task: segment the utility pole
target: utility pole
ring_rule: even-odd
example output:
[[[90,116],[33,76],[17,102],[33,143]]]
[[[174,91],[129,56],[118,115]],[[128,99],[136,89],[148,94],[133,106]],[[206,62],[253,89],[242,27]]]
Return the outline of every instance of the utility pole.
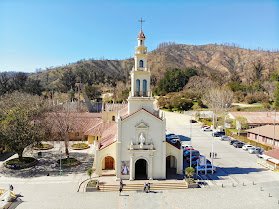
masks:
[[[213,165],[214,151],[214,132],[215,122],[214,115],[215,117],[214,112],[213,110],[213,126],[212,141],[212,151],[211,155],[212,165],[212,175],[214,171],[213,170]]]
[[[225,104],[225,108],[224,119],[224,126],[225,136],[226,134],[226,118],[227,108],[228,104]]]
[[[192,167],[192,142],[191,144],[192,138],[192,115],[191,113],[190,127],[190,167]]]
[[[274,113],[275,111],[274,122],[274,130],[273,143],[272,149],[274,149],[275,136],[276,122],[276,108],[275,110]]]

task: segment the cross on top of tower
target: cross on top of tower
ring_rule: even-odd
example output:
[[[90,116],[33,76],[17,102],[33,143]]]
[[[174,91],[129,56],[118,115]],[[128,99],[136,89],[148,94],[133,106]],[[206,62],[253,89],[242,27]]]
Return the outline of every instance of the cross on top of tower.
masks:
[[[142,23],[146,21],[142,20],[142,16],[140,21],[139,19],[138,22],[141,22],[141,31],[142,29]]]

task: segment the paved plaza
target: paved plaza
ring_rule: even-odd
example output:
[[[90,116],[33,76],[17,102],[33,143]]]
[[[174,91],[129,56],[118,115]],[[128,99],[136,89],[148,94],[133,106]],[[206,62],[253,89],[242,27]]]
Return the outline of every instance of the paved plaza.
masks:
[[[51,152],[47,152],[39,159],[40,163],[35,169],[33,168],[34,173],[30,177],[30,170],[26,169],[17,171],[11,171],[1,167],[0,174],[0,188],[7,187],[8,184],[13,184],[15,193],[20,195],[22,202],[16,207],[20,209],[31,209],[36,208],[45,209],[104,208],[167,208],[210,208],[214,209],[219,208],[279,208],[279,173],[274,172],[266,169],[257,164],[257,157],[241,149],[237,149],[225,142],[216,137],[214,140],[214,148],[218,155],[214,162],[217,167],[217,172],[213,175],[208,175],[207,185],[203,188],[198,189],[170,190],[158,191],[150,193],[144,193],[141,191],[136,191],[124,192],[120,197],[118,192],[95,192],[91,193],[77,192],[78,186],[81,182],[87,178],[86,171],[93,161],[93,157],[92,150],[74,151],[70,152],[82,161],[82,165],[65,171],[61,177],[59,174],[59,167],[54,163],[60,154],[60,148]],[[167,131],[184,136],[183,140],[188,140],[190,136],[190,126],[189,121],[190,117],[186,115],[166,112],[167,122]],[[195,148],[208,157],[211,150],[212,140],[211,133],[202,132],[200,128],[197,124],[192,124],[192,143]],[[33,155],[37,155],[34,151]]]

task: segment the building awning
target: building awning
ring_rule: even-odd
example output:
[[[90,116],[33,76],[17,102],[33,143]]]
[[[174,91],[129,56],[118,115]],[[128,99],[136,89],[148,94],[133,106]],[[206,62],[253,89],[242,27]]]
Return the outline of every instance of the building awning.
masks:
[[[273,158],[270,158],[266,160],[269,161],[271,162],[279,165],[279,160]]]

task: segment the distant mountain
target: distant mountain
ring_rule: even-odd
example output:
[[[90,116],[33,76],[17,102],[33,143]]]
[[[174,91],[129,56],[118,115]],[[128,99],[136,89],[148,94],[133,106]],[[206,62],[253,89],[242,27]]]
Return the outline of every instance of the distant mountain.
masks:
[[[174,44],[154,50],[149,52],[148,61],[153,77],[157,78],[157,81],[162,78],[165,71],[169,68],[177,68],[196,67],[200,73],[208,76],[214,74],[214,73],[225,78],[229,77],[234,73],[238,74],[244,82],[248,74],[249,74],[254,62],[260,62],[264,67],[264,75],[267,75],[279,67],[279,52],[273,52],[252,50],[235,47],[212,44],[195,46],[194,45]],[[107,75],[119,75],[123,76],[128,80],[129,73],[134,65],[134,59],[127,59],[125,60],[90,60],[78,61],[78,62],[67,66],[59,67],[32,74],[29,76],[40,79],[44,85],[48,84],[53,85],[57,84],[63,72],[67,69],[71,69],[75,71],[78,69],[83,69],[91,71],[100,72],[101,71]]]

